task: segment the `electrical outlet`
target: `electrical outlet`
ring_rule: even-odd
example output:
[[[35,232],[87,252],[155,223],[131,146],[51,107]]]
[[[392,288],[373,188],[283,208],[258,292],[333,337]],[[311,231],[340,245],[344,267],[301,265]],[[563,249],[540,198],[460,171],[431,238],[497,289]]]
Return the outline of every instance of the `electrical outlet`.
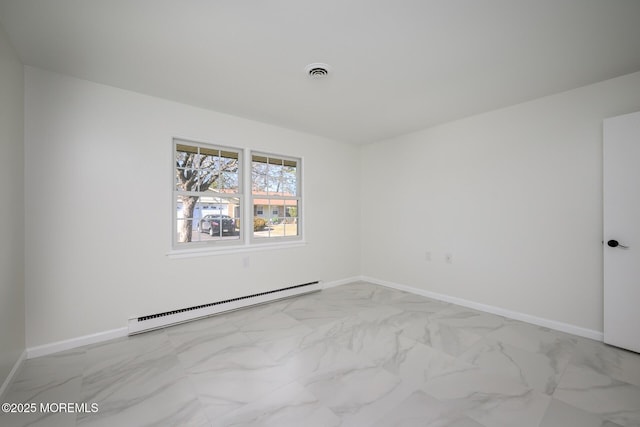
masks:
[[[449,264],[451,264],[453,261],[453,257],[451,253],[446,253],[445,256],[445,262]]]
[[[243,257],[243,268],[248,269],[250,266],[250,258],[248,256],[244,256],[246,257]]]
[[[432,255],[430,251],[426,251],[425,254],[425,261],[431,261],[432,259]]]

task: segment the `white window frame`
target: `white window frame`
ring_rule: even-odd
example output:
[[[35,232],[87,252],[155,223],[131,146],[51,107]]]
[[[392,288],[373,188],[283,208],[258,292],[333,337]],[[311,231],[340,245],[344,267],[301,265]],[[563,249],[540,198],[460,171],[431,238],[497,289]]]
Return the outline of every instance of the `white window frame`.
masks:
[[[248,176],[248,206],[247,211],[253,214],[254,210],[254,199],[291,200],[297,200],[297,215],[296,219],[297,231],[297,235],[291,236],[282,236],[256,237],[252,226],[249,235],[249,243],[256,245],[265,245],[283,242],[304,242],[304,232],[303,228],[304,224],[303,217],[304,212],[303,203],[303,158],[261,151],[250,151],[247,160],[248,167],[246,172]],[[252,165],[254,156],[258,156],[263,157],[296,162],[296,196],[267,195],[254,195],[253,190]],[[273,206],[265,204],[264,211],[272,214]],[[250,221],[253,223],[253,216]]]
[[[166,255],[171,258],[186,258],[281,249],[305,246],[303,197],[304,191],[303,170],[303,157],[275,154],[262,151],[253,151],[247,148],[234,147],[209,141],[196,139],[189,137],[172,137],[171,142],[171,223],[170,249]],[[238,154],[238,193],[233,193],[233,198],[239,199],[240,238],[232,240],[200,241],[185,243],[177,243],[177,225],[178,215],[177,211],[176,166],[176,148],[178,144],[191,145],[234,152]],[[252,161],[253,154],[286,160],[296,161],[297,211],[297,235],[262,238],[254,237],[253,223],[254,213],[252,182]],[[267,205],[264,212],[269,212]]]

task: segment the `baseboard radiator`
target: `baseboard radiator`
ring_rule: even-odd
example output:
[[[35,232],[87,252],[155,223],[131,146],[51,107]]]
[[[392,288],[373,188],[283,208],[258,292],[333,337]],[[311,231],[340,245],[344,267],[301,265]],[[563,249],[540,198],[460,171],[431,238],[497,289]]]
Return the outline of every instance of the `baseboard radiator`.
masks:
[[[322,289],[319,281],[306,283],[264,292],[211,303],[154,314],[138,317],[130,318],[128,322],[128,334],[132,335],[141,333],[218,314],[239,309],[314,292],[320,291]]]

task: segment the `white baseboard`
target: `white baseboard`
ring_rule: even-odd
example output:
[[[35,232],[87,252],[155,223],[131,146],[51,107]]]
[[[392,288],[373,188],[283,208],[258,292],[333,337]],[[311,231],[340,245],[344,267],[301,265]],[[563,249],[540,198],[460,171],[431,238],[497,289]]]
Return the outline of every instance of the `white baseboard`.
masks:
[[[355,282],[362,281],[364,277],[360,276],[355,276],[353,277],[339,280],[330,282],[322,282],[322,288],[325,289],[343,285]]]
[[[4,396],[7,391],[10,387],[18,373],[19,373],[22,366],[27,357],[27,352],[28,351],[24,350],[21,355],[15,363],[13,367],[4,381],[0,389],[0,402],[4,402]]]
[[[360,280],[403,291],[462,306],[520,321],[579,336],[599,341],[603,341],[603,333],[598,331],[584,328],[574,325],[509,310],[502,308],[434,292],[382,280],[370,277],[363,276]]]
[[[26,351],[28,359],[47,355],[80,347],[83,346],[102,342],[117,338],[126,337],[128,334],[128,328],[126,327],[111,330],[83,336],[61,341],[28,348]]]

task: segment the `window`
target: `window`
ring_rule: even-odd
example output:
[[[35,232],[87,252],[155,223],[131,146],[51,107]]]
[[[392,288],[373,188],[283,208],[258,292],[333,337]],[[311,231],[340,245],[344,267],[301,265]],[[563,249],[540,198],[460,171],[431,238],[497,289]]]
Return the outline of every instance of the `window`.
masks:
[[[178,139],[173,143],[174,159],[173,213],[173,250],[234,246],[301,239],[300,212],[302,204],[301,185],[301,159],[252,152],[246,178],[244,180],[243,149],[218,146]]]
[[[187,141],[174,140],[175,164],[174,209],[174,248],[238,243],[241,239],[240,220],[243,199],[241,173],[242,158],[240,150],[195,143]]]
[[[252,153],[251,160],[251,198],[254,216],[253,242],[267,239],[274,240],[294,239],[301,237],[300,220],[301,197],[300,186],[300,159],[257,153]]]

